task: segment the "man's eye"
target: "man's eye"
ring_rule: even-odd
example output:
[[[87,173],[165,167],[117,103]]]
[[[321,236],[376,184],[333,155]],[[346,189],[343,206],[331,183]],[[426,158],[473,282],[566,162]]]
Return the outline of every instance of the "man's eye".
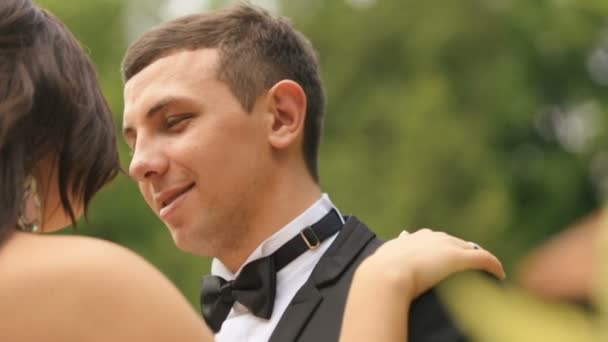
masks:
[[[192,117],[192,115],[190,114],[178,114],[180,115],[175,115],[171,116],[166,119],[166,123],[167,127],[171,128],[184,121]]]

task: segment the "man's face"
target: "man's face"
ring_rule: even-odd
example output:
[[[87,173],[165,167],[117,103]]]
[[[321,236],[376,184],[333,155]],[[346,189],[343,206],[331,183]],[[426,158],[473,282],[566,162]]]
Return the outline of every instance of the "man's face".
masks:
[[[193,51],[182,51],[160,59],[149,65],[126,83],[124,92],[125,104],[123,128],[125,138],[133,152],[129,173],[136,180],[147,203],[167,226],[177,246],[182,249],[200,255],[213,255],[215,249],[235,240],[246,227],[247,219],[255,212],[256,198],[264,188],[264,180],[270,172],[267,168],[270,152],[266,137],[268,123],[262,107],[257,104],[250,114],[246,112],[225,83],[217,80],[216,73],[218,54],[216,49],[201,49]]]

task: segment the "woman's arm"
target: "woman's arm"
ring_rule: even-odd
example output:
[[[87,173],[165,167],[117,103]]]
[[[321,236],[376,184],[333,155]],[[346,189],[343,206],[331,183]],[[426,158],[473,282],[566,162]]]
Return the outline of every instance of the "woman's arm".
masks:
[[[500,262],[490,253],[473,244],[440,232],[434,232],[428,229],[423,229],[411,235],[403,234],[399,237],[384,244],[372,255],[361,264],[355,274],[348,297],[341,335],[341,341],[355,342],[376,340],[389,342],[393,341],[406,342],[407,334],[407,322],[410,303],[418,296],[452,274],[469,269],[477,269],[486,271],[501,279],[505,276]]]

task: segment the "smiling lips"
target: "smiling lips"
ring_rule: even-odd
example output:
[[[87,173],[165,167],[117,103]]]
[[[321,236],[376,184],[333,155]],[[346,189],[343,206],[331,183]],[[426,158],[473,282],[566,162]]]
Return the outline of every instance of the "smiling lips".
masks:
[[[173,210],[181,201],[186,193],[194,187],[195,183],[191,183],[185,186],[175,188],[160,193],[153,197],[156,203],[158,208],[160,208],[159,213],[160,218],[164,220]]]

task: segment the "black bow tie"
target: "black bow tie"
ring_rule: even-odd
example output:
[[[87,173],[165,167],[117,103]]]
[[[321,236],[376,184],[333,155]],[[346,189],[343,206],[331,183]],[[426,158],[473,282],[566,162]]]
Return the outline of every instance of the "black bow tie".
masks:
[[[220,330],[222,325],[236,300],[243,305],[256,316],[266,319],[270,318],[273,310],[276,287],[276,273],[307,250],[317,248],[322,241],[336,233],[342,226],[342,222],[336,210],[332,210],[316,223],[302,230],[299,235],[293,238],[269,256],[255,260],[245,265],[237,278],[232,281],[227,281],[218,276],[206,275],[203,280],[200,303],[203,317],[211,329],[216,333]]]

